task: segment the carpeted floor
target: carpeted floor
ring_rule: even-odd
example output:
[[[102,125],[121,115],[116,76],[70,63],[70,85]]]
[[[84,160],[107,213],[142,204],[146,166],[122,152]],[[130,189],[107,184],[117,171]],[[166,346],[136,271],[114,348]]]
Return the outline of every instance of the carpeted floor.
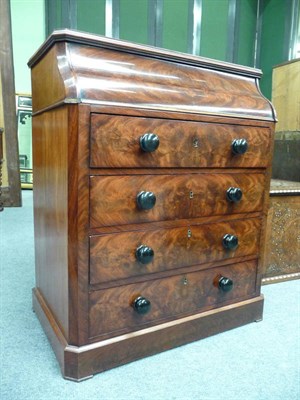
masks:
[[[31,308],[31,289],[34,285],[34,259],[33,236],[32,191],[23,191],[23,207],[7,209],[0,214],[1,284],[1,354],[0,367],[1,381],[0,400],[134,400],[293,400],[300,400],[300,281],[294,281],[264,286],[265,304],[264,320],[175,349],[97,375],[92,379],[79,383],[67,381],[62,378],[55,357],[36,317]]]

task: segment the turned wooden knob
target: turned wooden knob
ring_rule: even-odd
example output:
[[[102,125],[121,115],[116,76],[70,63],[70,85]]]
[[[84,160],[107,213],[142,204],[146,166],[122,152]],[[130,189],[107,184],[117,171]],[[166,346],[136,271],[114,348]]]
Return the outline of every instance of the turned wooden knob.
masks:
[[[154,152],[158,147],[160,142],[159,141],[159,136],[153,133],[147,133],[140,137],[140,145],[141,149],[145,152]]]
[[[229,234],[225,234],[222,241],[224,248],[228,250],[235,250],[238,246],[238,237],[234,235]]]
[[[246,139],[242,138],[243,139],[237,139],[233,140],[231,147],[232,149],[233,154],[243,154],[247,151],[248,147],[248,144]]]
[[[148,210],[153,208],[156,202],[156,197],[153,192],[143,191],[141,191],[137,196],[137,200],[136,198],[137,204],[139,209],[144,210]]]
[[[154,256],[154,252],[152,248],[145,245],[140,245],[136,250],[136,257],[139,262],[143,264],[147,264],[151,262],[153,260]]]
[[[226,193],[226,197],[229,202],[233,202],[236,203],[240,201],[242,199],[242,195],[243,195],[241,188],[231,187],[227,189]]]
[[[222,276],[219,279],[218,284],[219,288],[223,291],[225,292],[229,292],[233,287],[233,281],[229,278]]]
[[[138,314],[142,314],[142,315],[146,314],[150,311],[151,307],[151,304],[149,300],[141,296],[139,296],[133,301],[132,305],[134,309]]]

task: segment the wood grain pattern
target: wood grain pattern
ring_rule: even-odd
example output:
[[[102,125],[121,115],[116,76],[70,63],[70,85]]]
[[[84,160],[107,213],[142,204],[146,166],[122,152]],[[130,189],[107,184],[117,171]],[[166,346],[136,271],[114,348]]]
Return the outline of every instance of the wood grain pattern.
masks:
[[[3,147],[2,172],[0,187],[1,194],[0,207],[20,207],[22,204],[21,185],[20,181],[18,139],[16,111],[15,82],[13,71],[14,64],[13,61],[12,36],[11,19],[10,4],[9,0],[0,1],[0,52],[1,56],[0,61],[0,128],[3,128]]]
[[[36,65],[34,67],[32,71],[32,108],[33,114],[48,107],[64,100],[66,96],[74,97],[76,93],[76,88],[74,92],[74,81],[70,80],[66,83],[67,87],[65,87],[65,83],[68,79],[69,70],[68,69],[65,60],[60,59],[60,62],[56,62],[61,54],[65,53],[65,46],[62,42],[51,48],[51,49],[43,59]],[[38,93],[38,95],[34,94]]]
[[[252,168],[265,167],[268,161],[270,144],[270,130],[254,127],[219,124],[210,124],[146,118],[134,118],[119,116],[112,117],[107,115],[91,114],[91,167],[140,168],[149,167],[153,168],[164,167],[191,167],[195,168],[204,167],[217,168],[232,167],[248,167]],[[140,137],[146,133],[154,133],[159,136],[160,143],[158,149],[150,153],[142,151],[139,142]],[[245,138],[249,144],[248,151],[242,155],[233,155],[231,148],[232,140]]]
[[[262,318],[263,299],[260,293],[268,195],[275,114],[271,105],[261,94],[258,87],[259,71],[182,54],[66,31],[52,35],[31,60],[34,113],[33,121],[36,287],[33,293],[34,307],[60,362],[63,375],[69,379],[80,380],[112,367]],[[161,145],[153,154],[140,153],[139,137],[150,130],[159,135]],[[147,211],[137,209],[136,196],[141,191],[153,191],[157,197],[155,207]],[[141,266],[136,262],[135,249],[142,244],[151,246],[155,253],[152,263]],[[148,314],[138,315],[131,305],[137,294],[149,298],[153,307]],[[234,138],[247,138],[250,149],[242,156],[232,156],[230,146]],[[220,243],[225,233],[237,234],[240,246],[234,251],[225,251]],[[237,204],[228,202],[226,192],[229,187],[239,187],[243,192],[243,199]],[[220,274],[234,280],[233,290],[225,293],[217,287]]]
[[[70,124],[69,135],[70,144],[76,142],[77,144],[73,149],[73,153],[69,150],[69,161],[72,166],[69,171],[69,187],[72,192],[70,199],[69,209],[71,210],[69,217],[70,226],[69,239],[69,245],[72,252],[69,258],[69,275],[72,280],[72,286],[69,284],[69,301],[72,305],[73,311],[72,316],[74,320],[74,324],[72,327],[72,335],[73,341],[69,340],[69,344],[76,345],[82,345],[88,341],[88,303],[89,279],[88,275],[89,267],[89,239],[88,235],[89,215],[89,168],[88,164],[89,144],[89,134],[88,130],[90,115],[90,109],[89,105],[81,105],[74,106],[78,111],[73,125]]]
[[[243,325],[257,320],[261,320],[263,308],[263,296],[258,296],[251,299],[218,308],[218,310],[212,310],[196,314],[128,334],[104,341],[89,344],[81,347],[68,345],[62,333],[52,317],[52,313],[36,288],[33,292],[33,307],[47,335],[59,362],[64,377],[73,381],[80,381],[91,377],[96,373],[163,351]]]
[[[90,283],[94,284],[121,279],[133,276],[157,273],[161,271],[172,270],[182,267],[237,257],[252,255],[257,256],[260,234],[260,219],[249,219],[211,224],[193,225],[193,219],[186,227],[167,229],[129,232],[99,236],[90,237]],[[141,245],[150,246],[154,251],[154,258],[152,262],[146,265],[141,264],[136,258],[135,251]],[[240,241],[237,249],[233,251],[225,250],[222,244],[222,237],[228,233],[236,235]],[[190,230],[191,237],[188,237],[188,230]]]
[[[286,63],[273,67],[272,92],[272,100],[274,103],[278,117],[278,124],[276,124],[276,132],[300,132],[300,106],[299,108],[300,100],[300,59],[298,58]]]
[[[90,228],[130,223],[136,223],[186,218],[194,218],[202,216],[237,213],[261,210],[264,191],[264,174],[210,174],[200,173],[196,175],[171,175],[153,176],[149,175],[139,176],[109,177],[91,176],[90,181]],[[136,203],[136,196],[141,191],[152,191],[156,197],[156,205],[150,210],[138,210]],[[226,190],[230,187],[239,187],[243,192],[243,198],[238,204],[229,203],[226,198]],[[190,198],[190,192],[193,192],[193,198]]]
[[[243,119],[228,116],[211,114],[195,114],[190,113],[188,114],[181,110],[175,112],[167,109],[162,111],[157,109],[146,109],[137,107],[133,108],[126,108],[116,105],[110,105],[91,103],[91,113],[96,114],[104,114],[112,116],[120,116],[139,117],[176,120],[214,123],[219,124],[255,127],[268,128],[273,132],[274,122],[263,120],[251,119],[247,118]]]
[[[133,54],[140,56],[153,57],[167,61],[197,66],[204,66],[208,69],[219,70],[257,78],[261,77],[262,73],[259,69],[245,66],[192,55],[151,46],[148,46],[124,40],[115,39],[108,37],[66,29],[62,30],[57,30],[52,33],[29,60],[28,65],[32,68],[47,53],[54,43],[65,42],[79,44],[83,46],[90,46],[96,48],[108,49]]]
[[[94,373],[99,372],[163,351],[231,329],[262,319],[263,305],[263,296],[258,296],[254,298],[218,308],[218,311],[212,310],[196,314],[163,324],[127,334],[104,342],[99,342],[95,345],[93,344],[82,349],[76,349],[66,348],[65,355],[68,356],[65,373],[66,377],[75,377],[79,379],[90,376]]]
[[[270,220],[268,220],[270,229],[267,252],[265,263],[265,269],[263,277],[265,278],[288,275],[289,274],[300,273],[300,238],[299,234],[300,230],[300,196],[281,196],[272,195],[270,198]]]
[[[34,220],[35,242],[36,282],[36,286],[41,292],[66,338],[68,338],[69,315],[68,304],[68,207],[68,117],[68,109],[58,109],[43,115],[33,117],[33,163],[34,185]]]
[[[170,109],[174,111],[181,110],[192,113],[217,114],[222,114],[241,117],[245,116],[260,119],[268,119],[273,120],[273,115],[270,104],[258,93],[255,78],[245,77],[230,74],[215,70],[208,70],[202,67],[187,66],[182,64],[177,64],[175,69],[172,63],[147,57],[137,57],[133,55],[116,51],[82,46],[70,43],[68,47],[70,63],[77,76],[78,85],[81,89],[80,97],[90,103],[94,101],[105,104],[118,104],[124,107],[143,107],[149,109]]]
[[[77,43],[55,43],[55,39],[41,60],[46,59],[52,48],[57,48],[57,52],[50,64],[57,64],[61,77],[57,78],[61,87],[57,93],[66,93],[63,101],[70,102],[79,101],[132,108],[141,107],[147,109],[169,110],[190,113],[211,114],[270,120],[274,120],[273,108],[268,101],[260,95],[257,85],[257,76],[251,76],[247,73],[243,76],[232,71],[228,67],[226,72],[216,69],[207,69],[206,64],[210,64],[205,59],[201,59],[201,65],[188,65],[150,57],[154,49],[149,47],[147,56],[143,56],[118,49],[106,49],[101,46],[101,38],[99,38],[99,46],[87,46]],[[41,103],[43,108],[62,100],[59,96],[55,96],[50,84],[44,88],[45,98],[49,97],[49,104]],[[39,65],[40,57],[35,57],[34,63],[29,63],[35,68]],[[78,90],[74,93],[75,77]]]
[[[231,301],[254,296],[256,276],[256,261],[248,262],[196,272],[148,282],[135,284],[93,292],[90,295],[90,337],[114,335],[137,330],[150,325],[161,323],[171,318],[175,319],[181,316],[199,312],[212,307]],[[150,300],[151,304],[151,311],[145,315],[140,315],[135,312],[131,305],[132,300],[140,295]],[[219,275],[228,277],[234,281],[234,288],[229,292],[225,293],[215,286],[214,281]]]
[[[176,219],[178,220],[173,220],[153,222],[152,221],[150,225],[148,222],[136,224],[129,224],[108,226],[100,227],[89,229],[90,236],[114,233],[129,232],[139,231],[146,230],[152,230],[169,229],[189,226],[191,223],[191,219]],[[215,215],[197,218],[193,218],[193,222],[192,225],[199,225],[213,223],[223,222],[228,222],[232,220],[254,218],[261,218],[261,211],[251,212],[246,213],[239,213],[223,215]]]

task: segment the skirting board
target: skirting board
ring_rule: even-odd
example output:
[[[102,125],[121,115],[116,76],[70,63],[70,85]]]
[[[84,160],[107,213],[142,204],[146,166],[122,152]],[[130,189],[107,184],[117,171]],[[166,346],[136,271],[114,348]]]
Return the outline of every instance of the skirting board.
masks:
[[[230,305],[186,317],[124,335],[79,347],[68,345],[64,336],[55,321],[41,294],[38,289],[33,289],[33,307],[58,359],[64,378],[76,381],[80,381],[91,377],[95,374],[163,351],[241,326],[254,321],[260,321],[262,317],[264,300],[262,295],[254,298]]]

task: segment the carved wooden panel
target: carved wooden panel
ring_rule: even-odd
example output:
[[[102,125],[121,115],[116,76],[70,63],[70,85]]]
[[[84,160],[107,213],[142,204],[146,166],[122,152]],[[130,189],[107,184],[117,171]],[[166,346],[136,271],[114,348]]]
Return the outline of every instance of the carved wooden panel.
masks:
[[[280,279],[288,278],[287,275],[291,274],[290,278],[300,276],[300,194],[298,195],[272,195],[270,199],[270,227],[268,247],[267,246],[266,269],[264,278],[278,277]]]

